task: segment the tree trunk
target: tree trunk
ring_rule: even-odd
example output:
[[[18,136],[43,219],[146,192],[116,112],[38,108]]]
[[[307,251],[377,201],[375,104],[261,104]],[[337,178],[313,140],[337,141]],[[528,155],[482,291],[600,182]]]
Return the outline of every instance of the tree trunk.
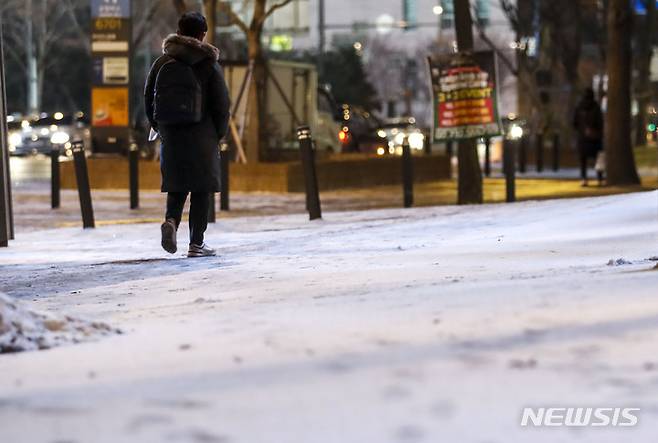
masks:
[[[245,148],[247,161],[251,163],[265,160],[267,147],[263,139],[263,130],[265,107],[266,106],[264,93],[266,86],[266,75],[265,64],[261,39],[266,12],[265,8],[266,4],[266,0],[256,0],[254,7],[254,14],[250,25],[247,32],[248,52],[248,58],[254,62],[254,70],[248,96],[249,102],[249,107],[248,122],[245,140]]]
[[[631,140],[631,63],[632,9],[630,0],[610,0],[607,21],[608,31],[607,46],[608,96],[605,131],[605,141],[607,180],[609,185],[634,185],[640,183],[635,164]]]
[[[635,89],[638,106],[638,114],[636,119],[635,136],[635,145],[645,145],[647,141],[646,136],[646,129],[648,122],[648,109],[651,99],[650,65],[653,52],[653,39],[654,33],[652,24],[654,23],[655,13],[655,1],[645,1],[647,11],[645,17],[635,16],[639,26],[635,33],[637,40],[637,50],[638,54],[637,61],[638,83]]]
[[[208,28],[207,36],[206,37],[206,41],[215,46],[216,40],[216,27],[217,5],[217,0],[204,0],[204,12],[206,17]]]
[[[470,140],[463,140],[459,142],[458,153],[458,204],[478,204],[483,202],[483,195],[482,174],[477,151],[476,140],[472,139]],[[457,37],[458,50],[461,52],[473,50],[473,44],[472,21],[470,10],[470,0],[455,0],[454,5],[455,25]]]

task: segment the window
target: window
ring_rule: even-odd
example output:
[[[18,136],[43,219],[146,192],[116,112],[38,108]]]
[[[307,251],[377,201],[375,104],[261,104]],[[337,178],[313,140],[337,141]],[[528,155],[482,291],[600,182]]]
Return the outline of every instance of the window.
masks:
[[[453,26],[454,22],[454,7],[453,0],[441,0],[441,5],[443,9],[443,13],[441,15],[441,24],[443,28],[449,28]]]
[[[441,5],[443,9],[443,12],[441,16],[441,24],[443,28],[449,28],[454,26],[454,5],[453,0],[441,0]],[[481,21],[485,26],[489,24],[490,16],[490,4],[492,0],[476,0],[475,5],[475,9],[477,13],[477,19]]]

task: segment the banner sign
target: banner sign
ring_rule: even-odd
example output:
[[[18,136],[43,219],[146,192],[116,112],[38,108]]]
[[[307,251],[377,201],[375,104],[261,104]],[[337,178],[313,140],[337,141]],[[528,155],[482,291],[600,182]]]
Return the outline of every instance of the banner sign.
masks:
[[[109,18],[131,18],[131,9],[130,0],[91,0],[91,8],[92,18],[106,17]]]
[[[434,125],[433,138],[436,142],[496,136],[502,134],[498,108],[496,58],[492,51],[469,53],[452,54],[428,59],[434,98]]]

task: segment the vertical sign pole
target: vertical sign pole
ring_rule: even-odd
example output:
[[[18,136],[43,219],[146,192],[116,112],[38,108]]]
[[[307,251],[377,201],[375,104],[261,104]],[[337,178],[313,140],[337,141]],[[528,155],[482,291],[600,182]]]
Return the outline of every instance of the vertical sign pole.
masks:
[[[9,158],[7,138],[5,85],[4,66],[2,38],[2,18],[0,15],[0,247],[7,247],[9,240],[13,238],[13,218],[11,204],[11,185],[9,165]]]
[[[92,75],[91,110],[91,124],[93,145],[87,148],[100,153],[126,154],[130,147],[131,109],[131,67],[132,39],[131,0],[90,0],[92,24],[91,29]]]

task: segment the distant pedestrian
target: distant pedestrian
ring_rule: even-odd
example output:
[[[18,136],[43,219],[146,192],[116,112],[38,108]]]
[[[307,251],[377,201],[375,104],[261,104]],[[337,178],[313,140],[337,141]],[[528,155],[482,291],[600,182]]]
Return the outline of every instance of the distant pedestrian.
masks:
[[[204,243],[204,234],[207,228],[210,201],[212,193],[220,192],[219,141],[226,135],[229,117],[229,95],[219,62],[219,49],[203,41],[209,28],[204,16],[194,11],[183,15],[179,20],[177,34],[169,35],[163,42],[163,54],[152,67],[145,86],[145,100],[146,114],[153,129],[158,132],[162,140],[161,153],[162,192],[168,192],[165,220],[161,227],[161,245],[168,252],[174,254],[177,250],[176,233],[181,221],[183,210],[187,196],[191,193],[191,202],[189,218],[190,239],[187,257],[215,256],[215,251]]]
[[[599,104],[595,99],[594,92],[591,88],[587,88],[584,92],[583,96],[576,108],[574,116],[573,124],[578,136],[578,148],[582,183],[583,187],[588,185],[587,169],[589,160],[596,160],[598,155],[603,150],[603,118],[601,108]],[[603,181],[603,176],[602,171],[596,170],[600,185]]]

